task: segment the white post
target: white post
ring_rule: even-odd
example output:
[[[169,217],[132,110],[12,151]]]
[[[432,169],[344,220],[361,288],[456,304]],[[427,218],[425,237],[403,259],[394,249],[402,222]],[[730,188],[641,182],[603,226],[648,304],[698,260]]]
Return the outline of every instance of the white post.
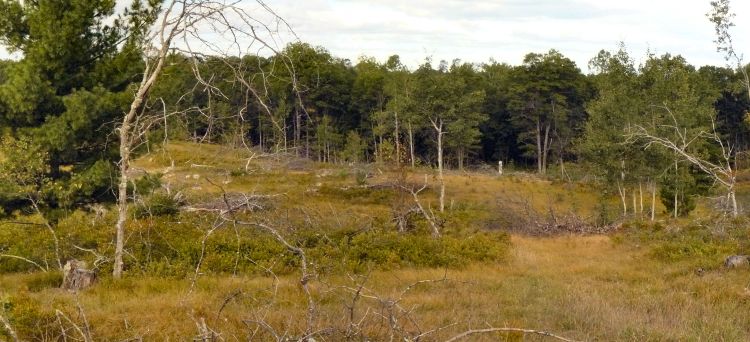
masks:
[[[503,163],[502,161],[498,161],[498,174],[501,175],[503,174]]]

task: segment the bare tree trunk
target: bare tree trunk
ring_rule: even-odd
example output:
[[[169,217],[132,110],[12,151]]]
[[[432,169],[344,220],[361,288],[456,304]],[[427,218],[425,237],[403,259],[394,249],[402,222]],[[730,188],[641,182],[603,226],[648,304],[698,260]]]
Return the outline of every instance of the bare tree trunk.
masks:
[[[731,213],[734,218],[738,217],[739,213],[738,207],[735,194],[735,184],[736,180],[734,176],[734,175],[731,176],[729,190],[727,195],[729,204],[731,205]]]
[[[537,150],[537,159],[538,173],[541,174],[543,173],[542,162],[542,151],[541,130],[541,125],[540,120],[541,119],[537,118],[536,132]]]
[[[464,150],[461,146],[461,148],[458,148],[457,152],[458,158],[459,170],[463,171],[464,167]]]
[[[550,127],[551,125],[547,124],[545,130],[543,152],[542,173],[546,175],[547,165],[547,159],[550,148],[549,145],[549,137]]]
[[[400,151],[400,139],[399,124],[398,113],[394,111],[395,127],[394,135],[395,145],[395,155],[396,163],[397,167],[400,167],[401,162]]]
[[[261,151],[261,152],[265,151],[264,146],[263,136],[262,125],[261,117],[262,116],[258,115],[258,123],[259,143],[259,147]]]
[[[383,147],[383,137],[384,136],[380,135],[378,137],[379,142],[376,146],[376,150],[377,156],[376,161],[379,163],[383,163],[384,161],[383,150],[382,145]]]
[[[619,193],[623,208],[623,216],[626,216],[627,214],[627,209],[626,194],[625,189],[619,181],[618,184],[618,193]]]
[[[437,132],[438,134],[438,166],[440,186],[440,196],[439,200],[440,204],[440,211],[444,213],[445,203],[445,185],[443,171],[443,153],[442,138],[443,134],[442,127],[442,122]]]
[[[301,155],[301,114],[298,105],[295,105],[295,117],[294,140],[294,146],[296,150],[296,154],[299,158]]]
[[[288,151],[288,141],[287,134],[288,136],[287,127],[285,124],[284,128],[283,133],[282,131],[283,137],[284,151]],[[279,145],[277,144],[276,144],[277,146]]]
[[[120,152],[121,157],[120,164],[120,181],[118,187],[118,199],[117,203],[118,211],[118,219],[116,225],[116,238],[115,255],[113,271],[113,277],[117,279],[121,278],[123,267],[124,233],[127,216],[128,205],[127,190],[128,179],[127,174],[129,166],[130,152],[128,146],[128,140],[125,134],[121,133],[120,145],[121,143]],[[120,130],[129,130],[129,123],[126,123]]]
[[[655,220],[656,192],[656,183],[654,182],[653,181],[651,185],[652,191],[651,210],[651,221],[653,221]]]
[[[408,125],[409,145],[410,153],[410,157],[411,167],[415,169],[415,157],[414,140],[413,131],[411,122],[409,122]]]
[[[309,127],[306,127],[305,132],[305,158],[310,158],[310,136]],[[310,122],[306,123],[309,124],[309,123]]]
[[[640,207],[640,211],[642,217],[644,207],[643,204],[643,190],[642,183],[643,182],[639,181],[639,191]]]
[[[638,209],[637,205],[637,201],[636,192],[634,188],[632,192],[633,208],[633,213],[635,216],[638,212],[637,209]]]
[[[147,59],[142,80],[129,109],[123,118],[122,124],[119,128],[119,150],[120,156],[119,167],[120,179],[118,187],[118,196],[117,200],[118,216],[116,227],[115,258],[113,266],[113,278],[118,279],[122,277],[125,231],[125,227],[127,219],[128,202],[127,191],[129,165],[131,160],[132,147],[134,138],[131,131],[135,120],[139,113],[144,107],[149,91],[160,75],[176,31],[175,28],[165,36],[164,32],[167,15],[165,15],[161,33],[162,44],[156,57],[156,65],[151,69]],[[174,25],[178,25],[184,18],[183,14]],[[175,3],[173,2],[167,10],[168,14],[173,8]]]
[[[674,165],[675,169],[675,173],[674,194],[674,205],[673,203],[674,209],[674,218],[678,218],[678,195],[679,191],[678,186],[678,166],[677,161],[676,159]]]

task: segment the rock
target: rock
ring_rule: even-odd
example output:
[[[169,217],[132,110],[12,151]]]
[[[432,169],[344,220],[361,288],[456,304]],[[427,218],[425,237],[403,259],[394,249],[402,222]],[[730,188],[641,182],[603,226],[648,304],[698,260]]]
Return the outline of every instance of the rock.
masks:
[[[726,258],[724,264],[725,268],[734,268],[745,267],[750,266],[750,256],[746,255],[733,255]]]
[[[61,287],[68,290],[75,291],[81,290],[89,287],[95,283],[97,279],[96,271],[86,269],[86,263],[78,260],[72,259],[67,262],[63,268],[63,282]]]

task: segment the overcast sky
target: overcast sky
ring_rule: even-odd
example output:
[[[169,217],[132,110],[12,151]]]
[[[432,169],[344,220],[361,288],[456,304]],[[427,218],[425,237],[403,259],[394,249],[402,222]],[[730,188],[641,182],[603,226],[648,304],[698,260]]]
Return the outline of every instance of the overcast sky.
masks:
[[[491,59],[518,65],[526,53],[547,51],[554,48],[575,61],[582,70],[586,71],[588,61],[601,49],[613,50],[623,40],[632,56],[640,61],[647,52],[681,54],[693,65],[725,65],[723,58],[715,49],[713,26],[704,15],[711,9],[708,0],[398,0],[267,0],[267,4],[288,21],[302,41],[325,47],[336,56],[351,59],[354,63],[362,54],[383,60],[394,53],[400,55],[403,62],[415,67],[427,56],[432,56],[434,60],[452,60],[456,58],[471,62],[485,62]],[[733,0],[732,5],[737,25],[732,31],[737,51],[745,51],[750,57],[750,1]]]

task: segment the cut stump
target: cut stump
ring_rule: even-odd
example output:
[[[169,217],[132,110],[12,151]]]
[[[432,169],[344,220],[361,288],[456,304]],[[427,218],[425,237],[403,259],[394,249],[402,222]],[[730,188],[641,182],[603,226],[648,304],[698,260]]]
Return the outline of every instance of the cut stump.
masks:
[[[63,268],[63,282],[61,287],[64,289],[74,291],[82,290],[89,287],[95,283],[97,279],[96,271],[86,269],[86,264],[85,262],[73,259],[68,261]]]

